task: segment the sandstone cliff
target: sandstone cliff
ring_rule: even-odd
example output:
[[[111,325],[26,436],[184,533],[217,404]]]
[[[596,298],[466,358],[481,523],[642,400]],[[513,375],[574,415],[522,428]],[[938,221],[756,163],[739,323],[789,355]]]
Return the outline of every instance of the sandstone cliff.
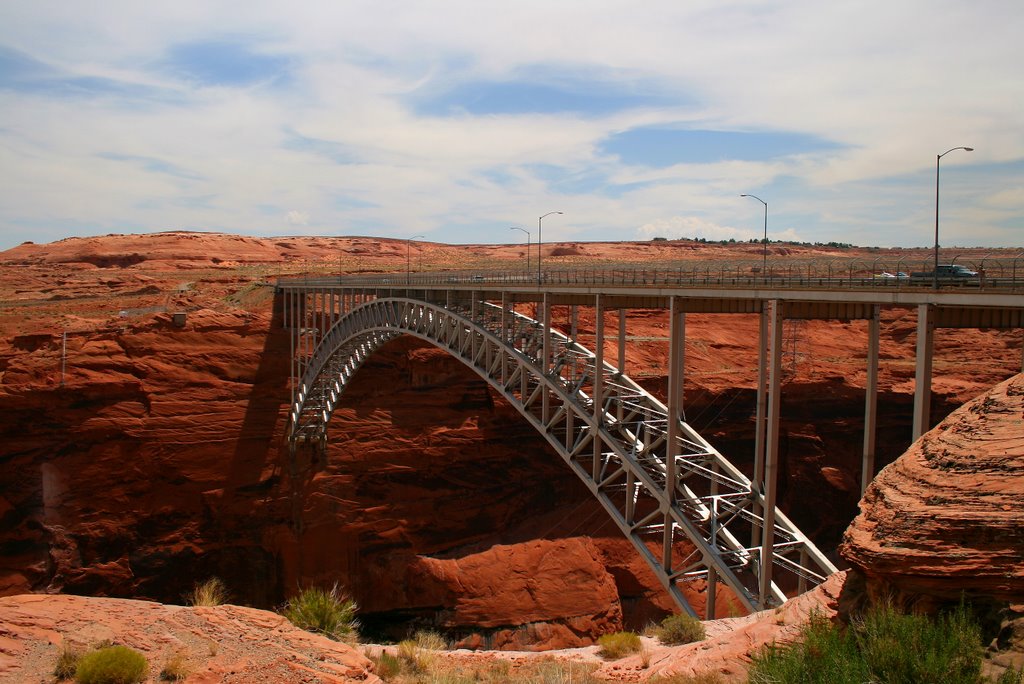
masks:
[[[952,413],[876,477],[861,503],[861,512],[847,530],[841,550],[843,556],[863,573],[878,594],[893,593],[906,600],[955,601],[962,597],[1019,603],[1024,594],[1024,373],[1007,380]]]
[[[0,435],[0,594],[49,591],[176,601],[198,580],[220,575],[239,601],[263,608],[279,604],[300,585],[344,583],[364,606],[368,627],[397,636],[410,626],[432,624],[473,645],[582,645],[613,626],[641,627],[672,608],[649,570],[569,470],[508,404],[453,358],[420,342],[399,339],[370,359],[346,394],[334,421],[327,458],[289,458],[283,446],[289,342],[273,318],[267,273],[299,270],[318,257],[321,269],[343,263],[354,268],[404,268],[403,243],[362,238],[264,239],[173,233],[154,236],[121,236],[20,247],[0,255]],[[864,346],[864,324],[808,322],[787,332],[781,505],[824,548],[832,548],[857,506]],[[688,316],[686,418],[742,468],[749,468],[754,397],[753,316]],[[941,331],[937,338],[936,414],[1020,369],[1020,332]],[[908,443],[913,337],[913,314],[892,310],[883,322],[879,465],[894,459]],[[629,313],[627,371],[656,394],[665,394],[665,315],[640,309]],[[501,246],[482,246],[466,259],[497,259]],[[61,385],[61,331],[68,330],[66,377]],[[584,345],[594,326],[583,310],[579,324]],[[174,327],[169,311],[188,312],[185,327]],[[559,307],[555,324],[568,329],[569,314]],[[456,260],[442,245],[436,261]],[[598,246],[586,245],[588,258],[599,258]],[[521,568],[540,569],[525,583]],[[736,609],[723,600],[720,616]],[[700,586],[692,599],[701,608]]]

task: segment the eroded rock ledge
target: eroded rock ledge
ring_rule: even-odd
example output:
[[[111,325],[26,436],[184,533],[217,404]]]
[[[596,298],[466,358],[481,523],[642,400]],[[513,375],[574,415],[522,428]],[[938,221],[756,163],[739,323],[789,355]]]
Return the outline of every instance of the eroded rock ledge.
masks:
[[[878,475],[865,494],[860,513],[848,529],[840,553],[867,577],[870,590],[890,593],[906,600],[932,602],[976,598],[1018,603],[1024,594],[1024,385],[1024,373],[1002,383],[955,411]]]

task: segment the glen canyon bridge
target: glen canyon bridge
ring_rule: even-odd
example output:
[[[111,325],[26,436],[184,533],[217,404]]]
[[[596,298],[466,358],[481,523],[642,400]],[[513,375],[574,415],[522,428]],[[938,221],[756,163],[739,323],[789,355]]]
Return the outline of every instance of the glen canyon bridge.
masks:
[[[876,277],[872,268],[860,275],[793,270],[762,275],[750,269],[612,269],[487,273],[410,273],[364,276],[285,279],[277,283],[278,305],[291,335],[291,407],[288,432],[291,448],[325,449],[332,414],[352,376],[375,350],[399,335],[412,335],[448,352],[474,371],[525,417],[597,498],[683,611],[695,615],[680,586],[693,581],[706,592],[707,615],[714,616],[716,588],[722,583],[751,611],[774,606],[824,580],[836,567],[776,506],[784,319],[867,320],[862,490],[874,474],[880,311],[885,307],[917,310],[915,391],[911,431],[914,440],[929,428],[934,329],[939,328],[1024,328],[1024,261],[1011,270],[991,268],[987,281],[960,285]],[[683,420],[686,313],[751,315],[760,317],[753,471],[748,478]],[[626,366],[626,312],[634,308],[668,311],[667,406],[630,378]],[[577,324],[581,309],[593,323],[591,348],[579,344]],[[567,307],[569,321],[559,330],[551,325],[553,306]],[[606,335],[606,322],[618,315],[614,335]]]

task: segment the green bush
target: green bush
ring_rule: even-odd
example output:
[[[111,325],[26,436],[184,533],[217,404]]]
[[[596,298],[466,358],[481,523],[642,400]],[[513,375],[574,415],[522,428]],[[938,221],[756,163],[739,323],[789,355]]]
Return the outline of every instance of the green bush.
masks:
[[[125,646],[111,646],[88,653],[80,658],[74,680],[80,684],[133,684],[144,680],[148,672],[148,662],[142,654]]]
[[[672,645],[685,644],[706,639],[705,627],[700,620],[685,614],[667,616],[654,631],[655,635],[663,644]]]
[[[640,651],[642,644],[640,637],[636,633],[630,632],[618,632],[601,636],[598,640],[598,644],[600,648],[599,652],[603,657],[611,659],[618,659]]]
[[[1022,684],[1024,681],[1024,670],[1016,670],[1009,668],[1002,673],[999,678],[995,680],[995,684]]]
[[[921,682],[941,682],[945,684],[978,684],[982,656],[980,628],[963,606],[952,612],[935,618],[897,613],[891,606],[881,606],[873,609],[844,631],[820,616],[813,616],[804,631],[800,643],[781,648],[770,647],[754,658],[749,675],[750,684],[862,684],[866,682],[881,682],[887,684],[915,684]]]
[[[980,628],[962,604],[952,612],[933,619],[926,616],[898,613],[891,605],[883,605],[870,612],[854,626],[859,647],[872,673],[882,681],[897,683],[934,681],[952,684],[962,682],[973,684],[978,681],[982,656]]]
[[[192,606],[209,607],[222,605],[228,601],[229,595],[224,584],[219,578],[213,577],[200,584],[195,585],[193,589],[186,597],[186,602]]]
[[[356,619],[357,605],[353,600],[342,594],[337,585],[328,590],[313,587],[303,590],[289,601],[281,613],[297,627],[308,631],[320,633],[334,640],[353,640],[358,638],[358,623]]]
[[[809,625],[804,629],[802,641],[787,647],[769,647],[754,658],[749,674],[749,684],[862,684],[871,681],[867,667],[860,653],[854,636],[835,627],[826,619],[818,615],[812,615]]]

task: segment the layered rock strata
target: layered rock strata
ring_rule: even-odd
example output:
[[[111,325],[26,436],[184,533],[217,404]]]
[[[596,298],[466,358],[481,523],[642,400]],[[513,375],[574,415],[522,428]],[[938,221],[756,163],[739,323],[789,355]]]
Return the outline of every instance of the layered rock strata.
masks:
[[[864,574],[877,593],[898,593],[908,600],[955,601],[962,597],[1019,603],[1024,593],[1024,373],[1006,381],[953,412],[935,428],[921,437],[907,452],[881,472],[866,491],[859,514],[847,530],[841,549],[842,556]]]

